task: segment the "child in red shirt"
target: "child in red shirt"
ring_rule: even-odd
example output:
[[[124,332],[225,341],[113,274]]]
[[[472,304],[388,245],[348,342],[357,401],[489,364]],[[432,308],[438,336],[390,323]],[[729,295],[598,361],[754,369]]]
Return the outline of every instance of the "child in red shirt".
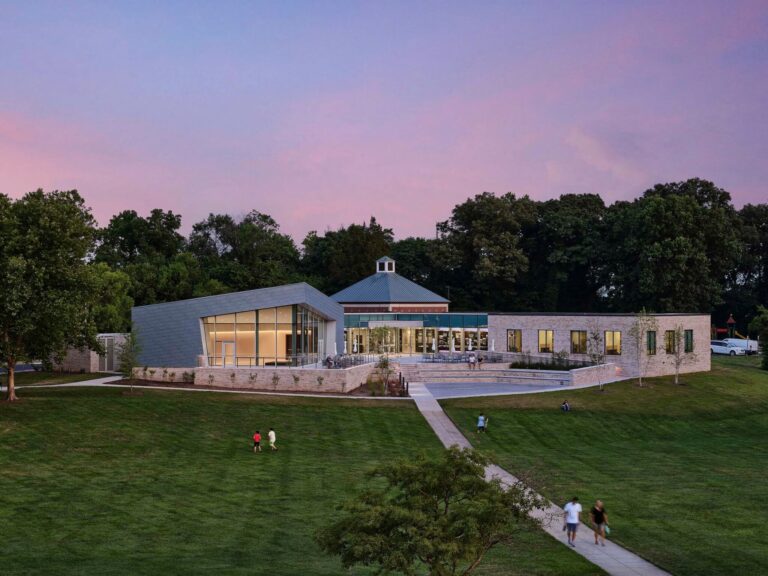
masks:
[[[254,453],[256,452],[260,452],[261,450],[260,444],[261,440],[261,435],[259,431],[256,431],[254,435],[253,436],[253,449]]]

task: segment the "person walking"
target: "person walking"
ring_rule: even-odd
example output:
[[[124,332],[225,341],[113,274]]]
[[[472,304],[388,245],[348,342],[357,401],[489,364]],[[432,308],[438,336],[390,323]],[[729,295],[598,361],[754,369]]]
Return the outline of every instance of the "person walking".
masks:
[[[273,451],[277,451],[277,448],[275,444],[276,442],[276,434],[274,430],[271,427],[268,433],[268,438],[271,450]]]
[[[484,432],[486,431],[487,421],[487,419],[485,415],[481,413],[478,418],[477,423],[477,433]]]
[[[608,517],[602,501],[598,499],[590,511],[590,519],[594,528],[595,545],[599,544],[598,540],[600,539],[602,546],[605,546],[605,537],[608,524]]]
[[[473,354],[471,352],[468,358],[469,370],[474,370],[476,365],[476,356]]]
[[[565,524],[564,529],[567,529],[568,544],[573,547],[575,547],[575,540],[577,531],[580,521],[580,515],[582,511],[582,507],[579,501],[578,497],[574,496],[571,501],[564,506],[564,520]]]
[[[261,452],[261,445],[260,447],[261,440],[261,435],[259,431],[257,430],[253,436],[253,451],[254,453],[259,452]]]

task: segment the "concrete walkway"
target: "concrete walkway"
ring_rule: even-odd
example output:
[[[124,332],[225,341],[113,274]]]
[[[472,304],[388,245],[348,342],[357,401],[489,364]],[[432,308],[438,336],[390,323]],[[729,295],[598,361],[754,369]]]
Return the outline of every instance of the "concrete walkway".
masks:
[[[594,545],[593,534],[589,527],[581,525],[574,551],[613,576],[669,576],[669,574],[633,553],[608,540],[605,547]],[[426,386],[420,383],[410,383],[410,393],[418,408],[444,445],[448,447],[455,445],[462,447],[471,447],[470,443],[447,416],[437,401]],[[551,536],[567,546],[566,534],[562,529],[563,509],[551,503],[546,509],[534,511],[533,517],[542,521],[542,527]],[[511,485],[517,482],[517,478],[498,466],[491,465],[486,468],[486,478],[498,477],[503,483]]]

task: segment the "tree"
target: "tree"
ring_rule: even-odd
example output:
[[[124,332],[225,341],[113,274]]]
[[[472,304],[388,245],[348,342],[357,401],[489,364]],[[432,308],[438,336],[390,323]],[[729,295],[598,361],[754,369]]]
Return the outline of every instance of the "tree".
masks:
[[[396,571],[409,575],[419,574],[424,566],[432,576],[469,575],[475,570],[489,550],[499,544],[512,542],[521,531],[538,523],[528,515],[534,508],[543,508],[544,502],[519,483],[504,488],[498,479],[486,481],[483,475],[489,460],[472,449],[460,449],[453,445],[437,461],[420,456],[411,461],[403,460],[377,468],[369,476],[386,487],[369,489],[343,507],[344,515],[316,533],[316,539],[324,553],[339,555],[346,569],[358,564],[378,566],[380,572]]]
[[[675,368],[675,374],[674,383],[678,386],[680,369],[683,365],[695,361],[696,356],[692,349],[687,351],[685,344],[685,330],[682,325],[677,324],[673,330],[667,331],[666,336],[667,340],[665,343],[668,353],[671,353],[672,362]]]
[[[393,241],[393,230],[380,226],[375,217],[371,217],[368,223],[355,224],[332,231],[328,231],[321,237],[314,230],[308,234],[302,242],[303,248],[302,269],[308,277],[314,279],[320,289],[332,294],[374,273],[374,264],[376,260],[389,254]]]
[[[705,181],[694,179],[687,182],[658,185],[633,202],[617,202],[606,212],[606,231],[602,257],[604,264],[602,291],[607,295],[611,307],[617,311],[638,310],[644,306],[659,312],[695,312],[708,311],[722,300],[726,279],[734,264],[739,250],[736,226],[737,215],[731,206],[728,193]]]
[[[38,190],[14,201],[0,194],[0,359],[8,371],[7,401],[15,401],[15,365],[22,360],[61,358],[68,347],[100,349],[96,337],[95,313],[97,294],[93,269],[86,264],[86,256],[91,251],[95,234],[94,220],[77,191],[56,191],[48,193]]]
[[[166,212],[160,209],[153,209],[147,218],[141,217],[133,210],[121,212],[111,218],[108,226],[98,231],[98,241],[94,256],[96,262],[103,262],[114,268],[123,268],[131,264],[142,262],[161,263],[181,252],[186,241],[178,231],[181,225],[181,216],[170,211]]]
[[[658,329],[658,323],[655,317],[642,309],[636,316],[629,330],[629,335],[632,339],[635,349],[637,361],[638,379],[638,383],[639,387],[643,387],[643,378],[651,357],[648,347],[648,332],[654,332],[654,335]],[[655,339],[654,341],[654,347],[656,347]]]
[[[524,230],[536,221],[536,204],[526,196],[518,199],[514,194],[508,193],[500,197],[486,192],[455,206],[450,219],[438,224],[439,242],[436,257],[447,271],[446,278],[451,289],[451,297],[457,309],[471,309],[484,308],[491,311],[508,308],[516,293],[517,283],[522,274],[528,270],[529,260],[521,243]]]
[[[94,312],[96,325],[99,332],[124,332],[129,328],[131,308],[134,302],[130,295],[131,287],[131,277],[122,270],[112,270],[106,263],[97,263],[92,265],[92,270],[94,278],[96,302]]]
[[[593,365],[600,366],[604,364],[605,354],[603,339],[598,321],[592,321],[588,324],[587,345],[587,353]],[[598,376],[599,390],[603,391],[604,387],[600,370],[597,373]]]
[[[135,327],[132,327],[131,331],[127,336],[125,341],[122,345],[119,352],[119,358],[120,370],[123,376],[131,381],[131,385],[130,392],[133,393],[133,388],[134,370],[139,364],[138,360],[141,352],[141,347]]]
[[[600,308],[602,303],[599,293],[602,265],[601,257],[606,207],[601,197],[594,194],[568,194],[556,199],[536,203],[536,223],[523,229],[522,243],[529,262],[528,270],[521,278],[519,284],[520,297],[515,302],[515,308],[542,311],[590,311]]]
[[[238,221],[228,215],[211,215],[204,221],[195,224],[189,238],[188,248],[198,261],[206,276],[217,281],[233,290],[245,290],[274,286],[299,281],[299,252],[290,236],[280,233],[278,224],[270,216],[254,210]]]
[[[764,370],[768,370],[768,308],[762,305],[757,307],[757,314],[750,324],[749,327],[750,332],[758,334],[761,353],[761,368]]]

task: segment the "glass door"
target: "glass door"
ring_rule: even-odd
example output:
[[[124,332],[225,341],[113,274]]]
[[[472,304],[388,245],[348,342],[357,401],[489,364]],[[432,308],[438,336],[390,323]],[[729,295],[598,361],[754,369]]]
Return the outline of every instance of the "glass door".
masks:
[[[222,341],[221,345],[223,366],[235,366],[235,342],[231,341]]]

